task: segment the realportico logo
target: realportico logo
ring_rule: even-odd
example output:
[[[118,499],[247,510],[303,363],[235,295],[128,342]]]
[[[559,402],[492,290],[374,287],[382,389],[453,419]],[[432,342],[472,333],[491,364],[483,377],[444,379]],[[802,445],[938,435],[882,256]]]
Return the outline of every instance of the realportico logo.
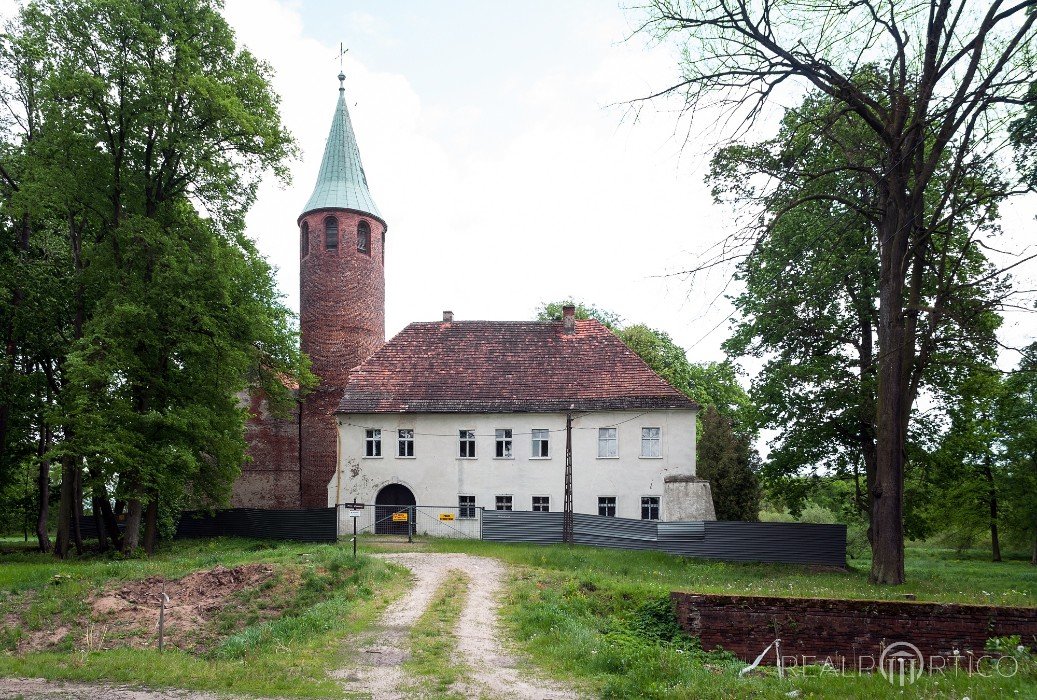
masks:
[[[914,683],[924,671],[925,659],[919,648],[908,642],[896,642],[886,647],[881,654],[878,661],[879,672],[892,684],[902,687]]]
[[[882,647],[879,656],[855,654],[851,656],[836,654],[827,657],[815,655],[791,655],[782,653],[782,640],[776,639],[763,649],[753,662],[739,671],[739,676],[744,676],[753,671],[773,653],[774,665],[779,677],[869,674],[878,671],[890,684],[903,688],[916,682],[923,674],[936,675],[959,675],[1008,678],[1016,675],[1019,670],[1019,657],[1012,655],[986,651],[977,654],[968,649],[963,654],[956,649],[949,654],[936,654],[926,657],[919,648],[912,643],[901,641]],[[1016,650],[1025,654],[1025,648],[1019,645]]]

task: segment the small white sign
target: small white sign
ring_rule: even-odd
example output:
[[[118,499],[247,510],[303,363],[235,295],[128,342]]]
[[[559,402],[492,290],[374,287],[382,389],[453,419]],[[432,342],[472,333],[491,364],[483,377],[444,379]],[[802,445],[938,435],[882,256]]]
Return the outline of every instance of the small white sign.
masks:
[[[355,510],[354,511],[350,511],[348,512],[348,516],[352,518],[359,518],[363,515],[363,511]]]

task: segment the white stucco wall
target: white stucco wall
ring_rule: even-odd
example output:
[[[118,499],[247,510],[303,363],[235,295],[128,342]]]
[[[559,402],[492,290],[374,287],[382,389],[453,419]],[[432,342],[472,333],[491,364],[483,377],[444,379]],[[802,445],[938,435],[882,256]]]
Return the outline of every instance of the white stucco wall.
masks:
[[[563,510],[565,451],[565,413],[451,414],[428,413],[424,414],[338,414],[339,429],[339,470],[328,487],[329,505],[351,502],[374,503],[379,489],[394,482],[409,487],[419,505],[457,507],[459,495],[474,495],[476,507],[495,508],[496,495],[512,495],[514,510],[532,510],[532,496],[549,496],[551,511]],[[616,496],[617,517],[640,518],[641,496],[661,498],[661,517],[667,518],[663,479],[669,475],[695,473],[695,411],[686,410],[656,410],[652,411],[602,411],[573,417],[573,488],[575,512],[597,514],[599,496]],[[641,427],[661,427],[661,458],[641,458]],[[598,431],[602,427],[618,428],[618,458],[598,458]],[[550,429],[550,458],[531,458],[531,429]],[[513,459],[495,459],[495,429],[510,428],[513,432]],[[469,429],[476,432],[477,456],[473,459],[459,458],[458,430]],[[382,458],[364,457],[365,428],[382,429]],[[415,430],[415,457],[397,457],[397,429]]]

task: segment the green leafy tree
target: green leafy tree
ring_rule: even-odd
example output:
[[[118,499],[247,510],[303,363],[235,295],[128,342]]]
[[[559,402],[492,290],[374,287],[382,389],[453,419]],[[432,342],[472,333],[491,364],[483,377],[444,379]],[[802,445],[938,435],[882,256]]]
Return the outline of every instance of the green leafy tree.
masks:
[[[978,367],[960,386],[957,399],[948,410],[950,421],[948,428],[941,437],[940,445],[929,458],[931,475],[927,481],[934,494],[930,502],[933,521],[955,539],[960,549],[973,545],[979,535],[989,534],[992,561],[1001,561],[1001,525],[1007,481],[1007,469],[1002,419],[1011,399],[999,372],[994,367]]]
[[[756,472],[758,458],[748,436],[736,430],[732,419],[722,414],[712,405],[703,412],[701,436],[698,442],[697,474],[710,483],[717,520],[755,521],[759,519],[760,499],[760,490]]]
[[[26,221],[31,233],[22,255],[46,257],[42,232],[53,230],[69,252],[62,273],[67,281],[62,298],[36,300],[67,330],[39,349],[17,333],[10,353],[17,363],[54,369],[46,418],[53,441],[45,455],[61,460],[62,472],[56,551],[62,556],[77,537],[74,526],[86,488],[103,523],[115,524],[111,497],[126,508],[125,552],[137,549],[143,523],[149,548],[162,521],[170,525],[181,507],[224,503],[244,458],[244,410],[235,395],[246,387],[261,388],[282,410],[294,400],[289,380],[312,384],[306,360],[300,355],[293,318],[274,287],[271,270],[242,230],[263,173],[282,175],[295,147],[280,120],[269,67],[238,46],[215,1],[47,0],[25,6],[5,38],[4,65],[9,93],[20,100],[21,115],[1,162],[12,193],[4,203],[8,222]]]
[[[876,213],[880,205],[871,176],[854,168],[852,160],[880,148],[858,116],[840,109],[837,102],[824,95],[810,95],[798,108],[787,110],[777,137],[754,144],[737,144],[718,151],[710,175],[716,199],[738,206],[763,207],[766,232],[737,264],[737,277],[745,287],[735,298],[736,325],[724,348],[733,356],[752,356],[765,361],[750,390],[759,428],[778,431],[761,474],[771,495],[797,513],[820,481],[800,478],[806,475],[833,475],[852,483],[853,506],[872,522],[875,517],[879,454],[878,391],[881,255]],[[905,399],[911,406],[920,394],[948,399],[973,364],[993,361],[1000,318],[995,310],[1010,290],[976,244],[976,235],[992,227],[997,201],[988,193],[998,185],[996,171],[977,169],[962,187],[978,194],[928,239],[931,254],[946,261],[941,265],[916,267],[916,305],[934,311],[914,330],[915,353],[908,364]],[[903,484],[906,495],[901,525],[912,536],[926,535],[925,507],[929,488],[915,460],[907,459]],[[924,443],[932,432],[916,415],[905,450],[924,459]],[[880,78],[866,70],[859,79],[880,84]],[[758,188],[759,181],[778,180],[778,186]],[[814,130],[823,129],[831,139],[816,139]]]
[[[846,143],[824,122],[803,122],[802,131],[825,148],[843,153],[846,163],[834,172],[866,178],[874,205],[863,209],[837,189],[813,191],[792,199],[779,209],[757,208],[753,223],[721,246],[720,259],[753,250],[783,218],[801,212],[807,217],[819,202],[865,215],[874,228],[879,264],[875,297],[878,313],[875,328],[875,473],[869,493],[871,504],[872,582],[896,585],[904,581],[905,463],[917,386],[916,362],[927,363],[924,337],[945,324],[960,289],[952,282],[957,264],[949,239],[963,236],[962,219],[975,217],[979,211],[995,212],[997,204],[1017,190],[1014,173],[988,177],[1007,149],[1006,128],[1028,103],[1028,89],[1037,77],[1037,17],[1030,3],[860,2],[761,3],[750,0],[653,0],[644,8],[641,29],[658,41],[672,40],[680,45],[681,78],[645,99],[677,94],[683,101],[681,115],[697,115],[726,106],[729,122],[750,134],[759,116],[794,90],[815,90],[832,101],[831,113],[838,121],[851,116],[872,136],[862,143]],[[771,178],[749,178],[743,184],[782,187],[788,179],[822,180],[834,171],[806,168],[794,154]],[[945,275],[950,286],[943,289],[930,285],[934,275]],[[978,240],[989,240],[996,228],[973,232]]]
[[[1004,437],[1004,455],[1007,471],[1003,493],[1004,514],[1003,520],[1013,540],[1029,546],[1032,550],[1031,563],[1037,566],[1037,343],[1032,343],[1024,352],[1018,367],[1004,379],[1004,385],[1006,398],[999,415]]]

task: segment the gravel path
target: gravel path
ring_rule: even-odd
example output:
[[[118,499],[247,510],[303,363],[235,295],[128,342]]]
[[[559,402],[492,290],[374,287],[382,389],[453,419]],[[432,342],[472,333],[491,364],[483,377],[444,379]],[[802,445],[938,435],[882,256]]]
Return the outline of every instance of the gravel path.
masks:
[[[466,697],[508,698],[514,700],[568,700],[578,697],[573,691],[552,683],[533,678],[518,667],[514,658],[507,655],[500,636],[499,599],[505,574],[505,567],[496,559],[460,554],[401,553],[375,555],[410,569],[414,577],[413,587],[407,594],[386,608],[378,622],[357,641],[359,648],[351,667],[332,672],[346,690],[356,693],[369,693],[378,700],[410,697],[405,688],[412,683],[401,668],[406,657],[410,630],[427,608],[437,589],[453,570],[465,572],[470,580],[465,603],[454,634],[457,641],[455,663],[466,668],[467,682],[456,691]],[[24,698],[28,700],[92,700],[99,697],[108,700],[227,700],[228,696],[195,691],[142,689],[124,685],[51,682],[40,679],[0,679],[0,698]]]
[[[470,581],[464,606],[454,633],[457,643],[455,663],[466,668],[469,681],[457,691],[467,697],[509,698],[515,700],[565,700],[578,697],[567,689],[532,678],[516,667],[515,659],[506,655],[500,639],[499,598],[505,572],[503,565],[495,559],[461,554],[402,553],[375,555],[410,569],[415,577],[415,584],[410,593],[385,610],[379,623],[372,631],[375,637],[362,648],[358,664],[352,669],[337,673],[349,691],[372,692],[374,698],[406,698],[407,678],[400,667],[406,657],[407,637],[411,628],[426,609],[440,584],[454,571],[466,572]]]

